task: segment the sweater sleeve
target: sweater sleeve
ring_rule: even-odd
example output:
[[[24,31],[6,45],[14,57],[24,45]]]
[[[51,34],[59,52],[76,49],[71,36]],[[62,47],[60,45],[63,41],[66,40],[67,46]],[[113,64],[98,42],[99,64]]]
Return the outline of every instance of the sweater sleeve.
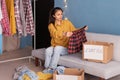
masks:
[[[74,25],[73,25],[71,21],[68,20],[69,26],[71,31],[77,30]]]

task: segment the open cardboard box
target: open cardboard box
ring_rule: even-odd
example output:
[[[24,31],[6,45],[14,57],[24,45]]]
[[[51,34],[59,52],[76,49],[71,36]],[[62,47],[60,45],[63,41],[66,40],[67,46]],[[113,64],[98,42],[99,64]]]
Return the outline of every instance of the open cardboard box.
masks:
[[[85,43],[83,43],[83,44],[82,58],[85,60],[97,62],[107,63],[112,59],[113,55],[113,43],[102,42],[98,41],[89,41]]]
[[[53,80],[84,80],[84,70],[83,69],[69,68],[65,68],[64,73],[65,74],[61,74],[59,75],[56,70],[54,73],[53,74]]]

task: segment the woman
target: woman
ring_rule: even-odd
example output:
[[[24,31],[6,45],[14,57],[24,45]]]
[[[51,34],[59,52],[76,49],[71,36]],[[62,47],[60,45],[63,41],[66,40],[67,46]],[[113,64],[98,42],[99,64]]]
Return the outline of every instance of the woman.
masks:
[[[51,39],[51,46],[46,49],[45,56],[45,65],[44,65],[46,69],[42,72],[49,72],[53,70],[57,67],[57,62],[58,64],[59,58],[60,56],[68,54],[67,48],[68,46],[69,37],[73,34],[72,31],[76,30],[76,29],[72,23],[68,20],[64,20],[62,19],[63,17],[63,10],[59,7],[54,7],[56,8],[52,9],[51,14],[50,12],[49,24],[48,28],[50,33]],[[84,29],[87,30],[87,27]]]

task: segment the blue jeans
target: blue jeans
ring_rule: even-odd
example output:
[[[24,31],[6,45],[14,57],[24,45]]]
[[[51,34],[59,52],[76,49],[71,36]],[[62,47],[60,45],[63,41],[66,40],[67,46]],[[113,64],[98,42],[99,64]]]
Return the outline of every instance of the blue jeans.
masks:
[[[68,54],[67,48],[62,46],[58,46],[54,47],[50,46],[52,47],[48,47],[46,50],[45,55],[45,66],[44,64],[45,68],[50,68],[55,69],[57,66],[60,56],[62,56]]]

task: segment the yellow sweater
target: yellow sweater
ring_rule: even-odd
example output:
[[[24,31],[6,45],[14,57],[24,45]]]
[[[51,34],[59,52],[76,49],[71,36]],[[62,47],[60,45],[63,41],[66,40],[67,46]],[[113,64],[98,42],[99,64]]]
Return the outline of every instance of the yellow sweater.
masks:
[[[47,73],[37,72],[38,78],[39,76],[38,80],[49,80],[53,78],[53,75],[49,73]],[[26,74],[24,74],[23,79],[24,80],[31,80],[31,78]]]
[[[61,46],[68,47],[68,42],[69,38],[63,35],[63,32],[70,32],[76,30],[76,29],[72,23],[68,20],[62,20],[62,21],[61,25],[57,25],[55,22],[55,25],[51,24],[49,24],[48,28],[50,33],[51,39],[51,46],[59,46],[57,45]]]
[[[16,32],[16,24],[15,20],[14,7],[14,0],[6,0],[6,4],[9,18],[10,22],[10,27],[11,33],[13,36]]]

